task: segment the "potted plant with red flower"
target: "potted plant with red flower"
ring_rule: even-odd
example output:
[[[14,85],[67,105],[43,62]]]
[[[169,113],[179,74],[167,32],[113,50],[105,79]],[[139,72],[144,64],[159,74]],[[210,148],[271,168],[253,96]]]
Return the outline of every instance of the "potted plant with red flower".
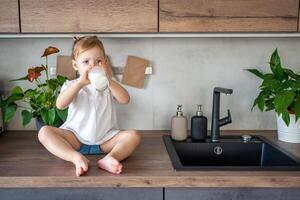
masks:
[[[38,129],[43,125],[49,125],[58,127],[61,123],[65,121],[67,116],[67,109],[63,110],[56,109],[56,100],[59,93],[61,87],[67,78],[59,75],[55,78],[50,79],[48,71],[48,56],[59,52],[58,48],[49,46],[49,47],[45,49],[44,53],[41,57],[45,58],[45,65],[30,67],[26,76],[11,81],[18,81],[25,80],[35,84],[35,87],[30,89],[24,90],[19,86],[13,88],[10,95],[6,99],[1,99],[0,106],[4,111],[4,121],[9,122],[15,115],[17,108],[22,108],[21,116],[22,114],[22,125],[25,126],[29,124],[33,117],[36,119]],[[43,72],[45,73],[45,81],[42,82],[40,78]],[[22,102],[23,104],[18,104],[18,102]],[[26,106],[23,106],[24,102]]]

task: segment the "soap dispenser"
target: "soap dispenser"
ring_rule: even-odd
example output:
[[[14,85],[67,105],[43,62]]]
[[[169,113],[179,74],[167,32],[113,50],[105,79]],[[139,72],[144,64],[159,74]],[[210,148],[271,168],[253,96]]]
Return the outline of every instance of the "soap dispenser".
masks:
[[[171,124],[171,136],[173,140],[181,141],[186,140],[187,136],[187,117],[183,115],[182,106],[183,105],[177,105],[177,110],[176,115],[172,117]]]
[[[203,141],[206,139],[207,135],[207,119],[204,115],[203,117],[202,106],[203,105],[197,105],[198,107],[198,111],[197,109],[196,115],[191,118],[191,137],[193,141]]]

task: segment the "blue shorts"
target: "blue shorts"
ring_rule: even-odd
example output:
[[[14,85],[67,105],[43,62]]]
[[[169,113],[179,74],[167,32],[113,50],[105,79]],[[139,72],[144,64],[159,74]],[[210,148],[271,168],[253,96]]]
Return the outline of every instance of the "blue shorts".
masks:
[[[81,144],[79,151],[81,154],[86,155],[91,155],[89,154],[96,155],[101,155],[99,154],[103,153],[100,147],[100,145],[91,145]]]

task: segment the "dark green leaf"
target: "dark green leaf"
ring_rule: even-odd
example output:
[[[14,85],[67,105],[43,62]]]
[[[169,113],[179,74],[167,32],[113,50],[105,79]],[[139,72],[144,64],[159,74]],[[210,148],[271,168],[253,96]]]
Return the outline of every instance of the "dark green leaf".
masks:
[[[10,121],[14,116],[16,112],[17,108],[17,103],[16,105],[13,101],[12,103],[9,103],[7,107],[4,110],[4,122],[6,122],[6,123]]]
[[[290,120],[289,114],[288,110],[284,110],[282,113],[282,118],[286,125],[289,126]]]
[[[263,88],[267,88],[275,90],[276,89],[280,86],[280,81],[270,77],[271,78],[265,78],[263,82],[260,87]]]
[[[264,100],[264,96],[261,94],[260,94],[257,99],[258,108],[261,110],[262,113],[264,111],[264,107],[265,103]]]
[[[24,92],[26,98],[27,97],[31,98],[34,97],[36,95],[37,91],[32,89],[29,89]]]
[[[23,94],[13,94],[7,98],[7,104],[20,100],[22,100],[24,96]]]
[[[63,110],[57,109],[57,113],[61,120],[65,122],[67,118],[68,112],[68,108],[67,108]]]
[[[295,73],[290,69],[284,68],[284,72],[286,73],[292,78],[298,81],[299,83],[300,79],[300,75],[296,73]]]
[[[271,57],[270,64],[271,69],[275,77],[276,78],[282,80],[284,76],[283,71],[283,67],[282,69],[280,58],[277,50],[276,48]]]
[[[59,85],[62,86],[67,79],[66,77],[59,75],[58,74],[57,78]]]
[[[43,120],[45,124],[49,125],[53,125],[53,123],[55,119],[55,109],[53,108],[49,110],[45,108],[44,107],[41,111],[41,115]]]
[[[274,98],[271,98],[265,101],[265,107],[266,107],[265,111],[267,111],[274,110],[275,106],[274,108]]]
[[[264,74],[258,70],[256,69],[245,69],[248,71],[260,78],[263,79],[264,79]]]
[[[55,79],[51,79],[46,82],[50,85],[49,86],[52,90],[56,90],[56,89],[59,85],[57,80]]]
[[[24,128],[27,124],[29,124],[32,118],[32,113],[26,110],[23,110],[21,114],[22,114],[22,124]]]
[[[300,117],[300,95],[298,95],[298,97],[295,102],[295,110],[296,122]]]
[[[1,99],[0,100],[0,108],[4,108],[8,103],[7,104],[7,100]]]
[[[253,110],[253,109],[257,104],[257,102],[258,96],[254,101],[253,105],[251,109],[252,112]]]
[[[11,80],[9,81],[17,81],[24,80],[28,80],[27,77],[27,75],[23,77],[17,79]]]
[[[276,96],[274,100],[274,104],[275,106],[276,112],[280,113],[287,109],[293,101],[295,96],[295,92],[291,91],[280,91]]]

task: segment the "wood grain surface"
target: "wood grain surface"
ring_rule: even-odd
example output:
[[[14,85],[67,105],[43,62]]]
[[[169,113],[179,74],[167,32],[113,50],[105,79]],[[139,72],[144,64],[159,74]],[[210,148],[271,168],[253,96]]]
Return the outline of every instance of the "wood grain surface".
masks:
[[[3,33],[15,33],[19,32],[19,17],[18,4],[18,0],[0,0],[0,32]]]
[[[249,1],[241,0],[213,0],[209,1],[205,0],[191,0],[187,1],[183,0],[159,0],[159,28],[160,32],[297,32],[298,14],[299,0],[253,0]]]
[[[142,142],[135,152],[127,159],[123,161],[124,168],[122,174],[118,175],[111,174],[103,170],[98,169],[96,165],[96,161],[103,156],[90,155],[91,165],[87,175],[80,177],[76,177],[74,165],[62,160],[49,153],[38,141],[36,131],[11,131],[3,133],[0,137],[0,187],[280,187],[300,187],[300,171],[192,171],[175,171],[173,168],[162,139],[162,135],[169,134],[169,131],[142,131]],[[253,135],[258,134],[263,135],[276,143],[296,156],[300,157],[300,144],[293,144],[277,141],[276,135],[274,131],[224,131],[220,134],[234,134],[241,135],[246,133]]]
[[[79,0],[50,0],[52,1],[44,0],[20,0],[21,18],[22,32],[104,32],[157,32],[157,0],[125,0],[127,1],[105,0],[100,1],[94,0],[87,0],[83,1]]]

